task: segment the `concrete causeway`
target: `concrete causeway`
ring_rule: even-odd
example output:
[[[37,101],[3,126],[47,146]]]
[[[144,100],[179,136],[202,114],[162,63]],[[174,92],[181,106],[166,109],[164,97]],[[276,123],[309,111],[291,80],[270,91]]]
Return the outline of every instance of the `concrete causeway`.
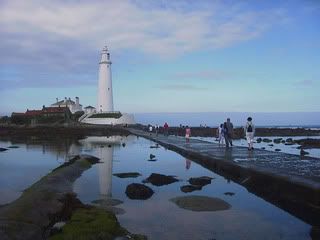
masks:
[[[295,155],[258,149],[249,152],[246,147],[234,146],[228,149],[224,146],[220,146],[216,143],[207,142],[202,140],[192,139],[187,144],[185,138],[176,136],[165,136],[161,134],[150,133],[135,129],[128,129],[132,134],[152,140],[169,149],[177,152],[191,159],[204,167],[240,184],[245,187],[251,192],[298,217],[314,226],[320,226],[320,159],[309,157],[302,157]]]

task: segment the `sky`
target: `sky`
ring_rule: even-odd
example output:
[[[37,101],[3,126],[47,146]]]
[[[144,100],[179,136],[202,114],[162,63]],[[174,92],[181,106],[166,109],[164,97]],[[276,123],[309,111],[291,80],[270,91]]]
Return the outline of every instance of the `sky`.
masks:
[[[10,0],[0,0],[0,114],[9,114],[14,111],[23,113],[27,109],[39,109],[55,102],[56,98],[79,97],[81,104],[95,106],[97,99],[98,65],[102,48],[107,45],[111,54],[112,64],[114,105],[116,110],[133,113],[184,112],[320,112],[319,92],[320,88],[320,1],[315,0],[265,1],[193,1],[129,0],[87,1],[81,0],[55,1],[33,0],[24,1]]]

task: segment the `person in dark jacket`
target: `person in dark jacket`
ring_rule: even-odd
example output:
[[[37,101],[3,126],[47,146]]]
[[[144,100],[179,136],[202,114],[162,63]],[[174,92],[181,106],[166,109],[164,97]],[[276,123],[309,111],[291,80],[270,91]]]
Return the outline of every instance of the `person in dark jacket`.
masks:
[[[230,122],[230,118],[227,118],[226,126],[227,130],[226,146],[229,146],[230,143],[230,146],[233,146],[232,140],[233,136],[233,125],[231,121]]]

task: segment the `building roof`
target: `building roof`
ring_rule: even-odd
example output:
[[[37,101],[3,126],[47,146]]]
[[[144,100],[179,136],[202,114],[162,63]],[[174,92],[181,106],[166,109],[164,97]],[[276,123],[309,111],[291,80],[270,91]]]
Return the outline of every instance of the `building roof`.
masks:
[[[30,116],[37,116],[42,114],[42,110],[31,110],[27,109],[27,112],[26,110],[25,115]]]
[[[58,105],[56,106],[61,105],[65,105],[65,104],[69,105],[73,105],[76,103],[70,99],[66,99],[68,100],[62,100],[52,104],[50,105],[53,106]]]
[[[63,113],[67,111],[70,111],[68,107],[43,107],[42,112],[43,113]]]
[[[90,106],[85,107],[85,109],[95,109],[95,107],[88,105]]]

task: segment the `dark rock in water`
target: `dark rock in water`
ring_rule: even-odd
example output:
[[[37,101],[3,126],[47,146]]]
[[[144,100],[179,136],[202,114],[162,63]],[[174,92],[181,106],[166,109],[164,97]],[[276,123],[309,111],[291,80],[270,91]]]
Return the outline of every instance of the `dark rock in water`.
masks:
[[[125,192],[128,198],[133,199],[137,199],[144,200],[148,199],[152,196],[154,192],[152,189],[145,185],[136,183],[131,183],[133,184],[128,185]]]
[[[292,138],[288,138],[287,137],[286,142],[289,143],[293,142],[293,139]]]
[[[170,199],[170,201],[174,203],[179,207],[187,210],[196,211],[218,211],[230,209],[231,205],[221,199],[217,198],[213,198],[204,196],[184,196],[182,197],[178,197]]]
[[[285,145],[295,145],[295,142],[286,142]]]
[[[125,147],[127,145],[124,143],[122,143],[122,146]]]
[[[268,144],[268,146],[273,147],[275,145],[271,144]]]
[[[206,185],[211,184],[211,181],[213,178],[205,176],[201,176],[203,177],[193,178],[191,178],[188,180],[191,185],[193,185],[202,186],[202,187]]]
[[[113,146],[109,144],[108,147],[111,148]]]
[[[257,143],[261,143],[262,142],[262,138],[257,138],[256,141]]]
[[[159,186],[166,185],[179,181],[179,180],[172,176],[162,175],[163,174],[152,173],[148,178],[143,181],[145,183],[151,183],[152,185]]]
[[[305,139],[295,140],[295,143],[297,143],[302,146],[300,148],[308,149],[315,148],[320,148],[320,139],[317,139],[307,138]]]
[[[272,142],[272,140],[267,138],[263,138],[262,141],[268,143]]]
[[[282,150],[280,149],[275,149],[276,152],[280,152]]]
[[[153,162],[157,161],[157,159],[148,159],[148,161]]]
[[[310,153],[306,151],[305,152],[302,148],[300,151],[300,155],[303,156],[308,155]]]
[[[265,150],[265,147],[261,147],[262,150]]]
[[[192,192],[198,190],[202,190],[202,186],[198,185],[183,185],[185,186],[181,186],[180,189],[181,191],[185,193]]]
[[[286,141],[285,140],[281,140],[281,143],[285,143]]]
[[[150,146],[150,148],[159,148],[159,144],[155,144],[154,146]]]
[[[149,157],[151,160],[155,158],[156,156],[152,154],[151,153]]]
[[[137,172],[129,172],[125,173],[118,173],[112,174],[115,176],[121,178],[135,178],[139,176],[141,176],[141,174]]]
[[[231,192],[225,192],[224,195],[231,196],[235,195],[235,193]]]
[[[19,148],[19,146],[18,146],[12,145],[14,146],[10,146],[7,148],[13,148],[11,149]]]
[[[7,151],[9,149],[5,148],[1,148],[0,146],[0,152]]]
[[[281,143],[282,138],[277,138],[272,141],[277,144]]]

